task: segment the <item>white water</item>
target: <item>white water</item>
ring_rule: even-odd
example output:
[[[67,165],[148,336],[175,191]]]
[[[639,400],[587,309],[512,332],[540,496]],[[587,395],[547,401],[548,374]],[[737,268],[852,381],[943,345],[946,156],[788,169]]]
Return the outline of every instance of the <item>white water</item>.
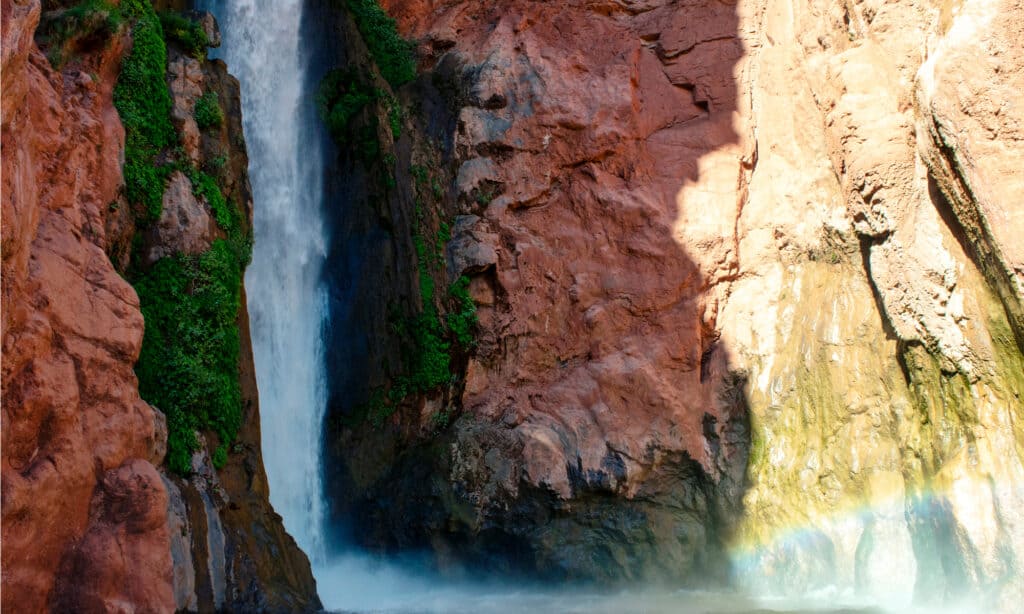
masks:
[[[244,128],[249,154],[249,168],[254,200],[254,254],[245,278],[261,413],[262,449],[273,508],[282,516],[287,530],[316,565],[325,557],[322,528],[324,512],[320,466],[321,427],[326,401],[323,336],[326,311],[326,293],[321,276],[327,248],[322,209],[323,153],[315,109],[308,94],[316,85],[306,83],[309,59],[300,30],[304,0],[206,0],[204,8],[215,14],[222,29],[222,47],[216,51],[240,82]]]

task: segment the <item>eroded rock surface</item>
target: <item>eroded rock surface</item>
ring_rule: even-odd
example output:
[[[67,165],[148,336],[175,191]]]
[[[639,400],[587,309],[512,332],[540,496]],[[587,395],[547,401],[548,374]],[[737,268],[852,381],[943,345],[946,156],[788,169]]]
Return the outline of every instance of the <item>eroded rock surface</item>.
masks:
[[[156,611],[173,611],[168,535],[149,521],[163,512],[167,496],[153,466],[162,462],[166,436],[163,415],[140,399],[133,367],[141,346],[143,322],[134,290],[116,272],[105,254],[104,214],[121,187],[119,156],[124,134],[111,100],[122,46],[115,44],[80,70],[61,76],[31,41],[39,16],[39,3],[4,3],[3,232],[3,608],[35,613],[66,598],[86,611],[103,611],[110,602],[127,599],[147,604]],[[78,585],[82,565],[88,565],[96,583]],[[73,594],[59,588],[79,585]]]
[[[834,584],[887,603],[947,601],[966,593],[993,608],[1011,610],[1022,589],[1021,507],[1024,371],[1021,349],[1018,172],[1021,3],[996,0],[832,3],[807,0],[494,3],[424,0],[383,3],[419,48],[422,69],[457,73],[451,157],[459,206],[447,257],[449,280],[468,272],[481,323],[457,399],[462,413],[450,428],[435,429],[434,416],[450,411],[428,394],[417,416],[399,414],[382,430],[346,430],[348,502],[372,531],[365,541],[388,547],[429,546],[442,565],[477,560],[552,577],[669,579],[705,583],[718,572],[758,592],[800,593]]]

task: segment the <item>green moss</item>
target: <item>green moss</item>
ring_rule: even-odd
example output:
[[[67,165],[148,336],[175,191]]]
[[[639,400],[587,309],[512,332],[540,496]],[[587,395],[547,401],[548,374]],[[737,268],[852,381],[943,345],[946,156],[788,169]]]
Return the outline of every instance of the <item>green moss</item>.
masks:
[[[345,4],[366,44],[369,51],[381,74],[393,87],[397,87],[414,79],[416,74],[416,66],[413,56],[413,45],[401,37],[398,33],[395,21],[382,9],[376,0],[345,0]]]
[[[203,130],[215,127],[219,127],[223,123],[224,117],[215,92],[207,91],[201,97],[196,100],[194,111],[194,117],[199,128]]]
[[[765,436],[763,429],[755,420],[752,415],[751,420],[751,433],[750,448],[747,465],[748,469],[748,475],[751,479],[758,474],[763,464],[767,458]]]
[[[409,320],[405,328],[412,346],[407,353],[409,375],[402,377],[402,387],[409,391],[426,392],[433,390],[451,380],[449,346],[444,329],[435,304],[435,284],[430,265],[428,246],[422,234],[418,231],[413,238],[418,265],[421,312]]]
[[[396,99],[389,97],[387,101],[389,106],[388,116],[389,122],[393,137],[396,141],[401,137],[403,116],[403,109]]]
[[[410,173],[416,181],[417,185],[421,186],[426,185],[429,181],[429,172],[424,166],[416,164],[410,165]]]
[[[437,240],[438,244],[443,245],[451,240],[451,228],[449,223],[443,221],[439,223],[439,229],[437,232]]]

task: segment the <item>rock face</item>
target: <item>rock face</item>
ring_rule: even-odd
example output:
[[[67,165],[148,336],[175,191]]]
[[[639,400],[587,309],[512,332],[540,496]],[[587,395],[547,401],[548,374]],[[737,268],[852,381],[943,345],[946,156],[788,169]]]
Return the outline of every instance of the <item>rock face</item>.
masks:
[[[105,254],[104,217],[110,203],[116,200],[122,177],[118,159],[124,135],[111,101],[122,46],[116,45],[94,59],[91,66],[66,76],[54,72],[31,38],[39,18],[39,3],[3,3],[3,178],[3,544],[4,610],[34,612],[65,603],[83,611],[104,611],[118,602],[134,601],[160,611],[173,610],[168,532],[152,520],[162,514],[167,496],[154,467],[163,460],[166,435],[163,416],[140,399],[133,369],[142,342],[143,322],[134,290],[116,272]],[[76,581],[83,564],[90,567],[94,583],[87,586]]]
[[[426,395],[416,410],[399,412],[382,427],[340,428],[338,506],[355,515],[368,545],[387,548],[429,547],[442,565],[479,561],[551,577],[587,579],[730,580],[758,592],[800,592],[832,585],[888,603],[947,602],[966,594],[1007,611],[1022,596],[1024,447],[1024,328],[1021,321],[1020,181],[1021,2],[995,0],[831,2],[812,0],[567,2],[383,1],[404,35],[417,40],[422,70],[455,74],[453,122],[427,122],[449,163],[456,219],[447,255],[448,281],[467,273],[478,310],[477,342],[454,394]],[[446,401],[459,416],[449,427],[434,428]],[[402,95],[421,98],[423,80]]]
[[[148,262],[152,263],[163,257],[171,256],[177,253],[199,254],[209,249],[215,230],[215,223],[206,204],[199,201],[193,193],[193,186],[188,177],[180,171],[176,171],[171,174],[163,198],[163,205],[161,215],[154,229],[154,235],[151,239],[152,246],[147,255]]]
[[[115,267],[125,268],[134,230],[123,195],[124,131],[111,97],[123,54],[132,42],[127,30],[97,48],[85,48],[58,72],[32,40],[41,14],[39,1],[2,3],[3,141],[3,321],[3,445],[2,449],[3,609],[11,612],[71,611],[80,612],[205,610],[220,607],[267,611],[297,611],[319,607],[309,566],[270,507],[260,454],[257,397],[247,340],[248,322],[242,312],[244,425],[225,469],[202,478],[220,488],[216,498],[163,473],[167,436],[164,414],[140,399],[134,367],[142,344],[144,323],[136,293]],[[174,175],[164,196],[164,214],[153,247],[162,254],[199,249],[210,237],[209,211],[192,196],[187,177]],[[234,176],[228,188],[251,211],[241,133],[237,86],[222,63],[205,62],[206,81],[223,99],[228,115],[219,133],[203,139],[236,143],[225,172]],[[205,564],[218,556],[221,565]]]

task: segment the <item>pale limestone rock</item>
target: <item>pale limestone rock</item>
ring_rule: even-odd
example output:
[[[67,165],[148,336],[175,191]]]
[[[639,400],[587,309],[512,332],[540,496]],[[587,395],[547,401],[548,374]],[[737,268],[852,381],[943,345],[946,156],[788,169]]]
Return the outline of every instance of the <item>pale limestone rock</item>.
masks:
[[[198,163],[200,159],[200,131],[194,117],[194,111],[196,100],[203,95],[204,75],[199,61],[187,55],[181,55],[169,61],[167,71],[172,103],[171,118],[186,154],[193,163]]]
[[[216,225],[205,203],[195,197],[191,181],[181,171],[175,171],[171,175],[164,193],[161,216],[152,231],[153,235],[152,246],[147,253],[147,261],[151,263],[161,258],[179,253],[191,255],[203,253],[209,248],[214,236]]]
[[[194,564],[191,541],[192,537],[192,530],[189,523],[187,505],[177,484],[166,475],[162,475],[163,482],[168,494],[167,519],[167,526],[170,538],[170,549],[173,565],[173,587],[176,610],[194,611],[198,609],[198,598],[196,594],[196,571]]]
[[[1024,34],[1024,2],[1010,0],[975,0],[965,3],[947,32],[937,43],[928,60],[919,68],[917,89],[919,151],[971,240],[976,242],[981,258],[1003,301],[1009,304],[1018,336],[1024,337],[1024,185],[1024,52],[1020,43]]]

